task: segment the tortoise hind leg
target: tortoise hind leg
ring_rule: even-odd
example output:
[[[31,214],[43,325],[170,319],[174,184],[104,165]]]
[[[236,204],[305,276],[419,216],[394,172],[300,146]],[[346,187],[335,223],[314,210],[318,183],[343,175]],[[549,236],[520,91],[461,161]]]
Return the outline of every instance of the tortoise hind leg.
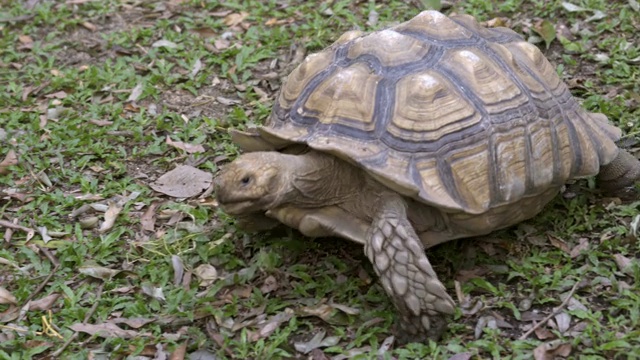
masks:
[[[405,201],[398,194],[388,194],[380,199],[379,207],[365,238],[365,251],[381,281],[383,287],[392,300],[399,312],[399,327],[398,338],[399,342],[415,341],[422,342],[428,339],[438,340],[446,328],[448,315],[454,313],[455,305],[444,286],[438,279],[425,254],[423,245],[407,218]]]
[[[627,198],[636,196],[635,187],[636,182],[640,181],[640,161],[625,150],[620,149],[618,154],[614,160],[610,163],[601,167],[597,179],[599,188],[606,194]]]

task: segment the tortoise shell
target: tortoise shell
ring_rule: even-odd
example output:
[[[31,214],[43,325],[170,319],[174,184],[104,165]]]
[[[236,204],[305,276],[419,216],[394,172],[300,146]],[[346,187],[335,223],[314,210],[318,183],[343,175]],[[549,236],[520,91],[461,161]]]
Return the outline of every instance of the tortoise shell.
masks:
[[[614,142],[620,137],[620,130],[608,124],[605,115],[586,112],[573,97],[552,66],[537,47],[524,41],[517,33],[505,28],[483,28],[471,16],[461,15],[448,17],[436,11],[424,11],[409,21],[387,29],[367,34],[349,31],[325,50],[307,57],[289,76],[282,88],[267,123],[257,130],[261,137],[277,147],[298,143],[336,156],[360,167],[386,186],[402,194],[447,211],[475,214],[542,194],[554,187],[558,188],[570,179],[595,175],[601,166],[610,163],[619,152]]]

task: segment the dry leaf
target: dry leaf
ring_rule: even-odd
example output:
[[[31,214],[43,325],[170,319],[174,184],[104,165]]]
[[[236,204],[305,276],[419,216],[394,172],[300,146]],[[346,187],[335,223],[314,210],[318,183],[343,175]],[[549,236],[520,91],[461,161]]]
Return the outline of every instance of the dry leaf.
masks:
[[[105,213],[104,217],[104,221],[100,227],[98,231],[101,233],[103,233],[110,230],[115,224],[116,219],[118,215],[119,215],[123,208],[121,205],[114,201],[109,201],[109,206]]]
[[[332,306],[325,304],[318,304],[320,305],[303,307],[299,309],[301,316],[315,316],[320,318],[325,321],[328,321],[332,317],[334,310]]]
[[[127,339],[137,337],[141,335],[137,332],[132,330],[124,330],[112,323],[106,322],[108,323],[96,324],[87,324],[77,323],[68,327],[75,331],[82,332],[104,338],[122,338]]]
[[[230,41],[225,39],[219,38],[214,41],[214,47],[218,50],[222,50],[226,49],[230,47]]]
[[[566,253],[569,254],[571,253],[569,247],[565,241],[549,234],[547,234],[547,236],[550,241],[552,245]]]
[[[558,356],[562,357],[566,357],[570,354],[572,349],[571,344],[567,343],[563,343],[559,340],[555,340],[553,341],[544,343],[535,348],[533,352],[534,358],[536,360],[554,360]]]
[[[226,26],[232,27],[237,25],[241,23],[249,14],[246,12],[241,12],[239,13],[233,13],[226,16],[225,17],[223,21]]]
[[[19,42],[25,45],[31,44],[33,43],[33,39],[28,35],[19,35],[18,38]]]
[[[537,338],[541,340],[550,339],[552,339],[556,337],[550,330],[541,326],[535,329],[534,332]]]
[[[152,285],[148,283],[144,283],[141,288],[143,293],[157,300],[161,300],[164,301],[166,300],[163,294],[163,289],[160,287],[155,287]]]
[[[94,32],[97,30],[97,27],[93,24],[89,22],[86,21],[81,23],[82,26],[91,31]]]
[[[27,233],[26,238],[27,243],[30,239],[32,239],[36,232],[35,230],[30,228],[19,225],[5,220],[0,220],[0,226],[16,230],[21,230]]]
[[[172,261],[172,265],[174,273],[174,282],[173,280],[174,285],[179,286],[183,278],[184,272],[184,266],[180,257],[176,255],[172,255],[171,259]]]
[[[17,301],[16,297],[3,287],[0,286],[0,304],[12,304],[16,305]]]
[[[206,39],[211,38],[217,35],[217,32],[212,29],[213,28],[207,27],[200,27],[202,28],[197,28],[189,30],[190,32],[198,35]]]
[[[579,244],[572,249],[571,248],[570,254],[570,258],[574,258],[578,257],[581,253],[589,248],[589,242],[587,238],[580,238],[579,240]]]
[[[0,162],[0,175],[3,175],[9,173],[9,169],[7,169],[11,166],[14,166],[18,164],[18,159],[16,154],[14,150],[9,150],[6,155],[4,159]]]
[[[628,258],[621,254],[614,254],[613,256],[616,263],[620,271],[621,271],[625,274],[631,276],[633,276],[634,271],[632,265],[633,265],[633,261],[629,258]]]
[[[105,126],[112,125],[113,123],[113,121],[104,120],[92,119],[88,121],[94,125],[101,126]]]
[[[112,278],[118,274],[122,272],[122,270],[116,270],[96,265],[92,264],[90,265],[84,265],[78,268],[79,272],[88,276],[106,281],[110,280]]]
[[[254,342],[260,339],[265,338],[272,334],[281,324],[290,320],[293,315],[293,311],[287,308],[283,311],[273,316],[265,323],[261,324],[262,328],[257,332],[249,332],[249,337],[250,341]]]
[[[49,99],[54,98],[59,99],[63,99],[67,97],[67,93],[64,91],[59,91],[57,92],[45,95],[44,97]],[[49,118],[58,118],[53,116]]]
[[[153,47],[157,48],[158,47],[173,48],[177,48],[178,46],[177,44],[168,40],[161,39],[163,40],[159,40],[153,43],[152,46]]]
[[[278,289],[279,285],[277,281],[274,276],[270,275],[264,280],[263,284],[260,288],[260,291],[264,294],[266,294]]]
[[[212,174],[187,165],[181,165],[163,175],[154,182],[149,185],[155,191],[177,198],[187,198],[199,195],[211,186],[213,179]]]
[[[43,311],[50,310],[61,295],[58,293],[53,293],[37,300],[33,300],[29,302],[29,309],[33,311]]]
[[[133,102],[137,100],[139,98],[143,91],[143,85],[144,84],[140,83],[133,88],[130,95],[127,100],[127,102]]]
[[[163,203],[156,201],[150,204],[148,208],[142,216],[140,220],[141,224],[143,230],[150,231],[155,231],[155,219],[156,221],[155,215],[157,208]]]
[[[218,278],[218,274],[216,268],[209,264],[202,264],[194,269],[194,274],[201,280],[199,285],[205,287],[210,285]]]
[[[202,67],[202,63],[200,59],[196,59],[196,62],[195,62],[191,71],[190,74],[193,77],[195,77]]]
[[[471,359],[472,355],[472,354],[468,352],[463,352],[465,353],[459,353],[452,356],[447,360],[467,360]]]
[[[117,317],[119,318],[114,318],[107,321],[116,324],[118,324],[123,323],[132,328],[137,329],[145,325],[153,322],[157,320],[156,319],[150,318],[143,318],[139,317],[135,318],[123,318]]]
[[[195,144],[197,145],[176,141],[174,142],[168,135],[166,138],[166,143],[169,145],[182,150],[190,154],[195,153],[200,153],[205,152],[205,151],[204,147],[200,144]]]
[[[299,352],[306,354],[317,348],[333,346],[337,345],[339,341],[339,337],[335,336],[326,337],[326,331],[322,330],[315,334],[309,341],[305,342],[295,342],[294,345],[295,349]]]

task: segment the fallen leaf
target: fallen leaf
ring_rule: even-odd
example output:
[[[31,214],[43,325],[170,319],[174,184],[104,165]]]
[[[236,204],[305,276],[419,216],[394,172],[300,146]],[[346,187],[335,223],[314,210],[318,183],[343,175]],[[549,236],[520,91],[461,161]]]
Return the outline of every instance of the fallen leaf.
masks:
[[[158,201],[153,201],[145,212],[141,217],[140,220],[143,231],[144,230],[153,232],[155,230],[156,210],[163,203]]]
[[[640,10],[640,4],[635,0],[628,0],[628,2],[630,6],[634,11],[639,12]]]
[[[317,348],[317,349],[312,350],[310,354],[310,360],[330,360],[330,359],[321,349]]]
[[[367,25],[371,27],[375,27],[377,25],[379,17],[379,13],[374,9],[372,9],[369,13],[367,22],[366,23]]]
[[[290,308],[285,308],[285,310],[273,316],[267,321],[261,325],[262,327],[256,332],[249,332],[249,340],[254,342],[267,337],[273,333],[281,324],[290,320],[293,316],[293,312]]]
[[[29,309],[33,311],[43,311],[50,310],[61,295],[58,293],[53,293],[37,300],[33,300],[29,302]]]
[[[554,236],[547,234],[547,236],[550,241],[552,245],[559,249],[568,254],[571,252],[567,243],[563,240]]]
[[[563,2],[562,4],[563,8],[569,12],[576,12],[587,11],[587,9],[573,4],[568,2]]]
[[[177,141],[173,141],[168,135],[166,138],[166,143],[170,146],[172,146],[178,149],[184,150],[186,152],[190,154],[195,153],[200,153],[205,152],[205,151],[204,147],[200,144],[196,144],[196,145]]]
[[[614,254],[613,256],[616,263],[620,271],[621,271],[625,274],[631,276],[633,276],[634,273],[633,268],[633,261],[629,258],[628,258],[621,254]]]
[[[190,73],[191,77],[195,77],[202,67],[202,63],[200,59],[196,59],[196,60]]]
[[[199,195],[212,185],[213,178],[212,174],[187,165],[181,165],[164,174],[153,183],[149,184],[151,188],[156,191],[177,198],[187,198]]]
[[[225,25],[231,27],[235,26],[239,24],[249,15],[248,13],[243,11],[244,12],[236,13],[232,13],[226,16],[225,17],[223,21]]]
[[[223,50],[229,48],[231,44],[230,41],[225,39],[219,38],[214,41],[214,47],[218,50]]]
[[[198,277],[200,281],[199,285],[205,287],[210,285],[218,278],[218,274],[216,268],[209,264],[201,264],[193,270],[194,274]]]
[[[122,272],[122,270],[116,270],[101,266],[92,264],[88,265],[79,266],[78,271],[81,273],[91,277],[105,281],[109,280],[118,274]]]
[[[107,321],[115,324],[119,324],[123,323],[132,328],[136,329],[140,328],[145,325],[153,322],[157,320],[156,319],[150,318],[144,318],[140,317],[132,318],[123,318],[120,317],[116,318],[110,319]]]
[[[62,99],[66,98],[68,94],[64,91],[59,91],[57,92],[45,95],[44,97],[47,98],[52,99],[50,98]],[[49,118],[58,118],[53,116]]]
[[[104,216],[104,221],[100,227],[98,231],[102,233],[109,231],[114,225],[117,217],[123,209],[121,205],[114,201],[108,201],[109,205],[107,210]]]
[[[224,97],[218,96],[217,98],[216,96],[216,101],[223,105],[229,106],[239,104],[242,102],[239,100],[226,98]]]
[[[184,360],[186,356],[186,354],[188,342],[184,342],[179,346],[175,348],[173,352],[171,354],[168,360]],[[158,359],[157,355],[155,359]],[[189,358],[192,359],[191,355]]]
[[[144,84],[140,83],[136,85],[132,90],[129,97],[128,96],[127,102],[134,102],[139,98],[143,91],[143,85]]]
[[[478,320],[476,324],[474,334],[476,339],[479,339],[482,335],[484,329],[487,328],[492,329],[496,329],[498,328],[496,319],[492,316],[483,316],[478,319]]]
[[[0,304],[12,304],[16,305],[17,304],[17,300],[15,296],[3,287],[0,286]]]
[[[315,316],[320,318],[325,321],[330,320],[334,312],[334,308],[332,306],[325,304],[319,304],[314,306],[306,306],[299,309],[300,315],[303,316]]]
[[[27,233],[26,238],[27,242],[32,239],[36,232],[35,230],[30,228],[26,227],[4,220],[0,220],[0,226],[17,230],[21,230]]]
[[[266,294],[278,289],[279,285],[277,281],[274,276],[270,275],[264,281],[262,286],[260,287],[260,291],[264,294]]]
[[[97,27],[93,24],[89,22],[85,21],[86,22],[81,22],[81,25],[87,29],[93,32],[95,32],[97,29]]]
[[[321,331],[315,334],[309,341],[305,342],[294,342],[294,348],[299,352],[306,354],[310,353],[312,350],[323,347],[328,347],[333,346],[338,344],[340,337],[336,336],[325,337],[326,333],[323,329]]]
[[[9,173],[9,169],[7,169],[11,166],[14,166],[18,164],[18,159],[16,154],[14,150],[10,149],[7,153],[5,157],[0,163],[0,175],[8,174]]]
[[[42,239],[45,244],[49,242],[52,238],[52,237],[48,235],[48,229],[45,227],[37,227],[38,231]]]
[[[347,314],[352,315],[357,315],[361,312],[360,311],[359,309],[340,304],[332,303],[331,302],[330,306]]]
[[[138,332],[131,330],[124,330],[112,323],[106,322],[108,323],[96,324],[97,325],[91,324],[76,323],[68,327],[71,329],[78,332],[83,332],[91,335],[100,337],[105,338],[121,338],[128,339],[140,336]]]
[[[556,37],[556,33],[555,28],[553,24],[547,20],[539,21],[532,27],[534,31],[540,35],[545,42],[546,48],[548,49],[551,43]]]
[[[471,359],[472,355],[472,354],[468,352],[463,352],[465,353],[459,353],[452,356],[447,360],[467,360]]]
[[[34,43],[33,42],[33,39],[28,35],[19,35],[18,38],[19,42],[25,45]]]
[[[160,300],[165,301],[166,299],[163,293],[163,289],[160,287],[155,287],[152,285],[148,283],[144,283],[141,287],[143,293],[157,300]]]
[[[544,343],[535,348],[533,352],[534,358],[536,360],[554,360],[558,356],[562,357],[566,357],[570,354],[572,349],[571,344],[563,342],[559,340],[555,340],[548,342]]]
[[[88,122],[98,126],[108,126],[113,124],[113,121],[106,120],[102,120],[92,119]]]
[[[217,32],[212,29],[213,28],[207,27],[200,27],[202,28],[198,28],[190,29],[189,31],[194,34],[196,34],[206,39],[212,38],[213,37],[217,35]]]
[[[164,40],[159,40],[153,43],[152,46],[152,47],[156,48],[160,47],[169,48],[177,48],[178,46],[177,44],[168,40],[166,40],[162,39]]]
[[[571,258],[575,258],[579,256],[582,252],[587,250],[589,247],[589,242],[587,238],[580,238],[579,240],[579,244],[574,247],[570,252],[570,256]]]
[[[184,274],[184,266],[182,262],[182,259],[177,255],[172,255],[171,259],[172,261],[172,265],[174,273],[174,278],[173,282],[175,286],[179,286],[183,278]]]
[[[564,334],[570,327],[571,320],[571,316],[565,312],[562,312],[555,315],[555,321],[557,326],[557,330],[562,334]]]
[[[552,339],[556,337],[554,333],[549,330],[548,329],[541,326],[535,329],[534,332],[537,338],[541,340]]]

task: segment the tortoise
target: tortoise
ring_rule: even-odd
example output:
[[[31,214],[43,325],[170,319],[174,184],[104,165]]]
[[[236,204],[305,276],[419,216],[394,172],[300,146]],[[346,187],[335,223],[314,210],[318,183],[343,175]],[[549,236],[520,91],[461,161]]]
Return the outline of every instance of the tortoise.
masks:
[[[237,217],[241,225],[258,232],[279,223],[295,228],[308,237],[342,237],[364,245],[365,253],[399,313],[397,333],[401,341],[439,340],[456,305],[429,262],[424,250],[449,240],[487,234],[535,216],[555,197],[569,180],[597,175],[596,182],[605,194],[634,193],[636,181],[640,178],[640,161],[616,145],[622,131],[609,123],[605,115],[584,110],[539,49],[508,28],[484,28],[469,15],[445,15],[436,11],[424,11],[405,23],[367,34],[359,31],[349,31],[323,51],[308,56],[285,80],[265,125],[247,131],[231,130],[231,137],[245,153],[224,167],[215,180],[217,201],[224,212]]]

